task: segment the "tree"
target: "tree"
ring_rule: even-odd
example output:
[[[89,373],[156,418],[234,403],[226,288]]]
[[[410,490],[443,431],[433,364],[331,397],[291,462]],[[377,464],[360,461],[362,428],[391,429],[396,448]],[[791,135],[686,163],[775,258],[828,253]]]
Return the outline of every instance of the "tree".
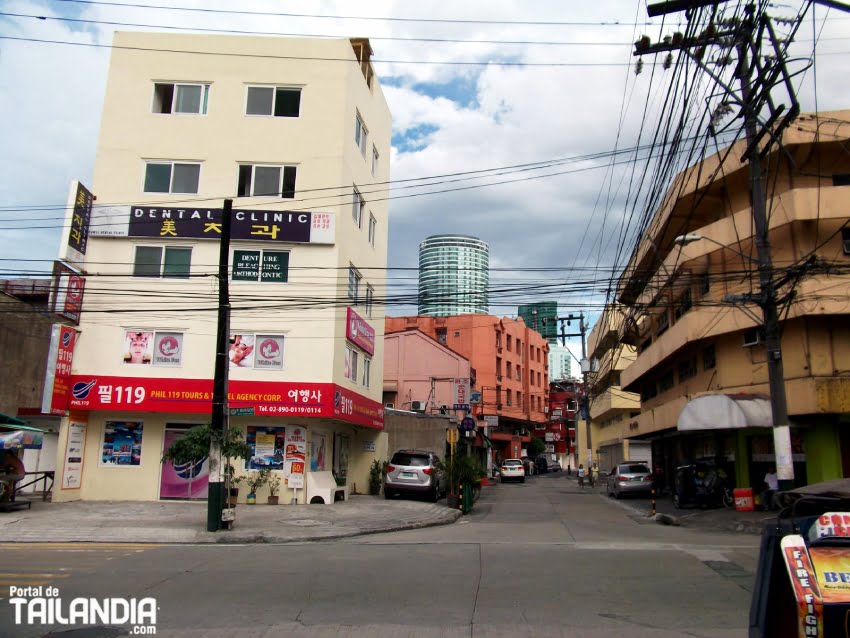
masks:
[[[543,440],[539,438],[532,437],[527,449],[529,457],[535,458],[545,452],[545,444]]]

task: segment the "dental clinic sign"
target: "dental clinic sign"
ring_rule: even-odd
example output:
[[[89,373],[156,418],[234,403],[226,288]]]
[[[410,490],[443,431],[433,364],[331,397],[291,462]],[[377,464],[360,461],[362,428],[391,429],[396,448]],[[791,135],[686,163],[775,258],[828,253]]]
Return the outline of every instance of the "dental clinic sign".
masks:
[[[359,347],[370,356],[374,355],[375,345],[375,329],[369,324],[357,313],[350,307],[347,310],[346,339]]]
[[[129,635],[156,635],[157,603],[155,598],[75,598],[68,601],[61,598],[57,587],[46,586],[31,586],[23,587],[9,586],[9,603],[14,607],[15,625],[39,626],[60,625],[130,625]]]

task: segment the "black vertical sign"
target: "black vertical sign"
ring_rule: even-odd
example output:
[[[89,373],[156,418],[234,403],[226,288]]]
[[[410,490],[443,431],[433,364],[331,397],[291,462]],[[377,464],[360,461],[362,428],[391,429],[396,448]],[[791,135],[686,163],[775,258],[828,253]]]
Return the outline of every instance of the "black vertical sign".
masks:
[[[79,181],[75,198],[68,242],[69,246],[84,255],[86,253],[87,243],[93,199],[93,196]]]

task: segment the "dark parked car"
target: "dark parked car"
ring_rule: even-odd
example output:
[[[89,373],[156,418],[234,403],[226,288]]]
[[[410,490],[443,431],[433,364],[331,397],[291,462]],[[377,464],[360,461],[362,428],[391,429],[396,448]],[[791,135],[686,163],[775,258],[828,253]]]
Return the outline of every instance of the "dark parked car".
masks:
[[[388,499],[397,494],[425,495],[431,502],[436,502],[440,496],[445,494],[447,483],[445,473],[438,468],[439,460],[435,453],[425,450],[400,450],[395,453],[386,469],[386,474],[384,482],[384,497]]]
[[[538,456],[534,461],[536,471],[540,474],[548,473],[550,471],[549,462],[546,456]]]

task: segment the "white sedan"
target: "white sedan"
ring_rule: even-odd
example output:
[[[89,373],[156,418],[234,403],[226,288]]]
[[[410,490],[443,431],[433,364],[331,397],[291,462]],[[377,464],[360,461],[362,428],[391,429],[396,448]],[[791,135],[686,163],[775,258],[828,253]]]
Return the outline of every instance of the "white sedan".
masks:
[[[523,484],[525,481],[525,470],[521,459],[508,459],[503,461],[500,467],[501,482],[503,483],[509,480],[517,480]]]

